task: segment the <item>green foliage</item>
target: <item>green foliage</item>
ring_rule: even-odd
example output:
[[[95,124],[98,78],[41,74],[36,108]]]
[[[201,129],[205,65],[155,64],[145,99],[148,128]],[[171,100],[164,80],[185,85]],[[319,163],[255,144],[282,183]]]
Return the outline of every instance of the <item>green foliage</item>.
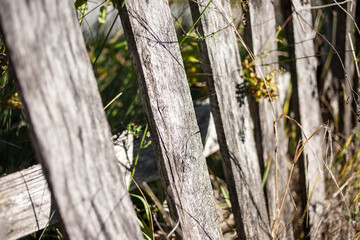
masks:
[[[87,0],[77,0],[75,1],[75,5],[76,9],[78,9],[85,5],[86,3],[87,5]]]
[[[60,230],[59,226],[55,224],[56,225],[51,225],[44,229],[31,234],[27,236],[20,238],[23,240],[44,240],[42,239],[49,240],[59,240],[64,239],[64,237]]]
[[[119,133],[127,128],[129,124],[142,125],[146,122],[144,114],[141,106],[140,99],[136,85],[135,76],[132,67],[126,41],[124,39],[124,35],[120,32],[103,45],[104,41],[87,42],[88,52],[91,62],[94,62],[97,57],[97,61],[94,67],[94,72],[98,82],[99,91],[100,91],[104,106],[120,93],[122,93],[106,110],[107,117],[113,134]],[[102,46],[103,46],[100,55],[98,54]]]
[[[145,239],[152,239],[154,233],[152,227],[150,226],[151,224],[151,213],[147,201],[143,196],[131,193],[130,196],[139,200],[142,204],[142,206],[138,208],[136,208],[136,210],[138,217],[138,221],[142,231],[143,235]]]
[[[14,77],[9,70],[9,60],[4,42],[0,38],[0,115],[0,174],[9,173],[31,166],[36,162],[27,131],[27,127],[24,114],[22,109],[22,105],[18,94],[15,89]]]
[[[2,75],[7,71],[8,67],[8,61],[6,52],[6,48],[5,45],[1,39],[0,40],[0,61],[1,75]]]
[[[2,108],[9,109],[14,109],[18,110],[22,108],[22,105],[17,92],[15,92],[13,85],[13,80],[14,79],[10,78],[9,71],[9,61],[7,56],[5,44],[0,40],[0,69],[1,67],[0,74],[0,88],[1,92],[0,105]]]
[[[81,24],[83,19],[86,14],[87,14],[88,10],[87,0],[76,0],[75,3],[76,10],[80,13],[79,20],[80,24]]]
[[[117,0],[111,0],[111,3],[116,10],[117,8]],[[123,7],[123,5],[125,2],[124,0],[123,3],[121,7]]]
[[[106,23],[107,11],[107,7],[105,6],[101,6],[100,9],[98,18],[98,22],[102,24]]]
[[[278,56],[279,60],[279,64],[280,68],[285,68],[289,69],[289,65],[291,60],[289,60],[289,56],[288,52],[289,50],[289,45],[286,36],[286,31],[280,26],[278,26],[276,32],[276,39]]]
[[[208,8],[212,2],[212,0],[210,0],[204,9],[201,13],[199,17],[195,21],[189,30],[185,35],[183,39],[180,42],[180,46],[182,45],[185,40],[190,34],[196,25],[200,20],[202,16]]]
[[[271,163],[272,162],[270,157],[269,160],[268,160],[263,174],[262,183],[262,188],[266,187],[265,186],[268,175],[270,169]]]
[[[107,6],[110,5],[112,5],[116,10],[117,4],[117,0],[107,0],[102,3],[100,8],[99,10],[99,14],[97,19],[100,24],[104,24],[106,23],[107,13]],[[76,0],[75,3],[76,10],[80,13],[79,21],[81,25],[83,19],[86,15],[88,12],[88,7],[87,0]]]
[[[54,210],[51,214],[48,222],[46,226],[43,230],[39,238],[39,240],[41,240],[43,237],[48,227],[50,222],[53,218],[56,211]]]
[[[141,104],[134,73],[123,32],[121,30],[107,41],[103,39],[93,41],[85,40],[90,60],[93,64],[94,71],[104,106],[111,103],[105,110],[113,135],[127,129],[136,137],[141,138],[140,148],[137,154],[134,167],[131,175],[134,175],[136,165],[140,155],[140,150],[150,145],[148,128]],[[0,65],[1,69],[0,84],[0,174],[13,172],[31,165],[36,162],[27,132],[27,125],[19,95],[15,90],[14,79],[10,73],[8,60],[5,46],[0,40]],[[335,160],[332,166],[338,174],[337,181],[347,195],[347,200],[351,209],[351,214],[347,220],[353,224],[360,224],[359,193],[360,185],[358,179],[360,175],[360,150],[355,148],[360,141],[359,133],[350,136],[335,154]],[[162,208],[166,208],[165,191],[160,181],[158,180],[148,184],[152,186],[146,192],[152,200],[147,200],[140,189],[132,191],[131,195],[142,231],[145,239],[153,239],[162,227],[169,232],[172,226],[166,219],[167,212]],[[198,41],[203,41],[207,38],[214,37],[218,33],[202,36],[194,26],[183,27],[181,21],[177,19],[177,31],[180,27],[183,32],[179,35],[181,52],[193,100],[205,99],[209,96],[205,83],[207,75],[201,72],[201,61],[199,56]],[[275,78],[281,71],[276,69],[269,69],[263,79],[256,73],[255,64],[246,57],[247,53],[243,53],[243,68],[244,84],[247,94],[253,97],[258,101],[262,98],[269,98],[276,99],[278,95]],[[229,192],[223,182],[224,177],[220,157],[220,156],[208,158],[208,165],[216,186],[217,186],[228,208],[231,209]],[[285,31],[278,26],[276,37],[278,48],[280,66],[284,67],[288,65],[290,61],[287,54],[289,46],[285,37]],[[46,231],[35,233],[25,239],[37,239],[42,237],[46,239],[62,239],[61,234],[57,226],[51,226]],[[286,131],[289,138],[289,154],[292,158],[296,151],[298,142],[295,125],[287,124]],[[107,0],[100,4],[99,14],[97,19],[100,24],[106,23],[108,13],[107,6],[112,5],[116,8],[117,0]],[[88,11],[87,0],[75,0],[75,6],[79,14],[80,24]],[[291,100],[292,90],[290,85],[283,109],[285,114],[292,115]],[[268,160],[263,177],[263,185],[264,187],[270,169],[271,159]],[[154,215],[160,223],[159,226],[155,226],[151,219]],[[337,192],[336,186],[331,185],[329,192]],[[125,0],[119,3],[124,6]],[[204,11],[209,7],[211,0]],[[146,126],[144,132],[142,126]],[[160,236],[165,238],[167,234]],[[185,32],[184,28],[190,30]]]
[[[350,216],[347,216],[347,221],[356,226],[360,227],[360,185],[358,180],[360,176],[360,149],[357,147],[360,142],[360,132],[358,132],[349,136],[334,157],[334,161],[330,167],[336,174],[336,180],[338,185],[342,187],[340,191],[334,183],[329,183],[329,192],[336,196],[341,192],[345,197],[345,203],[344,203],[350,212]]]
[[[144,131],[140,144],[136,157],[134,163],[132,167],[131,174],[131,178],[129,184],[128,189],[130,189],[132,182],[132,180],[134,176],[136,167],[139,159],[140,153],[141,150],[146,148],[153,142],[150,140],[146,143],[145,139],[146,135],[148,137],[150,137],[148,130],[148,124],[147,124]],[[136,129],[139,133],[141,131],[141,127],[139,127]]]
[[[201,99],[208,98],[208,93],[205,82],[207,76],[202,73],[201,67],[201,63],[199,59],[199,51],[197,42],[191,38],[186,39],[181,47],[181,52],[183,60],[188,81],[191,91],[192,99],[195,101]]]

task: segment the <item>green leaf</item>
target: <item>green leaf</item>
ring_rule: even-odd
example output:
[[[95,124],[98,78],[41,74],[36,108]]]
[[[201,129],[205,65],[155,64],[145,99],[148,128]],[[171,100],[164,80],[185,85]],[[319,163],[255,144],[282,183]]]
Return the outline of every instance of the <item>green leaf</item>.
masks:
[[[79,21],[81,23],[88,10],[87,0],[76,0],[75,4],[76,8],[77,11],[80,12],[80,16]]]
[[[232,208],[232,205],[230,200],[229,193],[227,189],[221,186],[220,185],[220,189],[223,196],[225,200],[225,201],[229,208]]]
[[[346,151],[348,148],[354,135],[352,133],[352,136],[351,134],[345,143],[343,147],[343,148],[340,153],[339,153],[337,158],[340,159],[342,159],[346,152]]]
[[[84,5],[87,4],[87,0],[76,0],[75,2],[75,6],[78,11],[79,9],[80,8]]]
[[[98,22],[102,24],[106,23],[107,12],[107,8],[106,6],[102,6],[100,9],[98,18]]]
[[[146,149],[150,144],[151,146],[152,141],[151,140],[147,142],[146,145],[143,146],[143,149]]]
[[[148,206],[146,201],[142,196],[134,194],[130,194],[130,196],[137,198],[141,201],[144,207],[145,212],[147,220],[148,220],[149,223],[150,221],[150,214]]]
[[[146,233],[142,231],[143,234],[146,240],[152,240],[152,238],[146,234]]]
[[[117,0],[111,0],[111,2],[114,8],[117,8]]]
[[[262,184],[262,188],[264,188],[268,175],[270,168],[271,163],[271,159],[270,157],[265,168],[264,174],[263,175]]]

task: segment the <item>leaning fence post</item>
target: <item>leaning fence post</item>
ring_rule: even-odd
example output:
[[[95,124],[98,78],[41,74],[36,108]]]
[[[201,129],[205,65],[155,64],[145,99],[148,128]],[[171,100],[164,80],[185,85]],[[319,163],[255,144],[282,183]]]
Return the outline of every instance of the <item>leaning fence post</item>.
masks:
[[[302,141],[303,145],[311,135],[320,127],[321,123],[320,109],[318,95],[316,73],[317,65],[313,42],[314,34],[312,23],[311,4],[309,0],[308,2],[297,0],[292,0],[293,5],[288,1],[283,1],[286,14],[292,16],[292,20],[287,27],[287,34],[289,42],[289,59],[297,59],[291,63],[291,76],[293,91],[294,109],[296,117],[302,126],[301,133]],[[323,216],[324,210],[325,191],[323,170],[322,147],[321,149],[322,137],[319,130],[305,146],[301,161],[299,163],[302,178],[302,182],[306,185],[302,194],[302,205],[303,210],[307,210],[308,217],[311,221],[306,221],[308,231],[311,239],[318,239],[321,235],[321,220]]]
[[[276,124],[277,129],[275,137],[273,124],[282,113],[282,107],[279,99],[274,99],[271,101],[268,99],[261,99],[257,103],[253,97],[250,106],[255,127],[255,132],[256,145],[261,168],[264,173],[267,164],[271,164],[267,177],[265,190],[271,226],[273,235],[283,233],[287,239],[293,239],[292,222],[292,214],[294,210],[290,196],[291,190],[286,188],[289,172],[290,163],[287,158],[287,142],[285,138],[283,119],[279,119]],[[253,54],[255,58],[255,68],[258,77],[265,78],[267,74],[275,73],[274,78],[278,76],[279,68],[277,51],[275,11],[273,2],[267,1],[252,0],[248,2],[247,19],[247,23],[245,29],[245,40]],[[280,205],[284,197],[285,197],[283,206]],[[282,230],[287,226],[286,231]]]
[[[142,236],[130,198],[124,185],[111,140],[110,129],[108,125],[95,79],[75,12],[74,4],[72,0],[60,1],[53,0],[33,1],[18,0],[20,1],[4,0],[0,2],[0,24],[13,68],[17,79],[17,84],[27,115],[33,145],[56,203],[58,215],[64,227],[64,235],[70,239],[141,239]]]
[[[219,225],[209,176],[205,159],[202,153],[202,146],[199,128],[197,124],[191,96],[170,10],[167,1],[151,1],[140,0],[136,1],[126,1],[124,7],[119,9],[122,23],[136,75],[141,98],[150,128],[156,158],[160,174],[167,196],[175,222],[180,223],[183,239],[222,239],[222,234]]]
[[[204,71],[207,76],[207,82],[210,98],[211,109],[214,117],[224,168],[226,180],[229,188],[232,207],[234,213],[237,232],[239,239],[270,239],[269,221],[261,183],[260,169],[250,123],[250,117],[248,101],[245,95],[242,74],[240,56],[235,33],[232,24],[230,3],[226,1],[213,0],[211,1],[189,1],[194,22],[201,18],[196,26],[201,34],[206,39],[199,41],[200,52]]]

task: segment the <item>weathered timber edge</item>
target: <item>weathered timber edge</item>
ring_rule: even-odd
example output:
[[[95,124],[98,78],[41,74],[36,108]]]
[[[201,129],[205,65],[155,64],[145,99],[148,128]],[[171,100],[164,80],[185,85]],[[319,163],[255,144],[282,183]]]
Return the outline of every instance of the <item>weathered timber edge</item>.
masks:
[[[290,191],[286,191],[286,181],[289,177],[290,163],[286,157],[288,140],[285,136],[283,129],[284,125],[282,120],[278,121],[276,131],[277,135],[275,138],[273,121],[284,112],[281,103],[281,99],[273,99],[271,103],[268,99],[261,99],[258,103],[251,98],[250,106],[252,117],[255,127],[255,134],[256,144],[261,170],[263,175],[266,165],[270,164],[269,173],[266,181],[265,192],[271,227],[273,237],[281,235],[281,237],[289,240],[293,239],[292,216],[294,210],[290,196]],[[279,70],[276,36],[276,26],[274,2],[257,0],[253,0],[248,2],[249,8],[248,17],[251,27],[245,29],[245,39],[246,43],[253,52],[255,58],[257,74],[263,78],[269,73]],[[280,212],[280,204],[285,194],[284,204]]]
[[[215,207],[215,202],[205,158],[202,153],[202,144],[194,110],[185,70],[169,6],[167,1],[159,1],[155,2],[142,0],[140,1],[127,1],[119,11],[126,40],[137,80],[141,100],[151,133],[156,160],[163,185],[166,186],[165,196],[173,219],[179,222],[183,239],[223,239]]]
[[[218,137],[223,163],[223,167],[235,218],[235,225],[239,239],[266,239],[270,237],[269,221],[265,203],[264,193],[262,188],[259,164],[252,132],[252,127],[247,96],[244,91],[241,61],[236,36],[232,27],[231,18],[231,7],[229,2],[218,0],[208,1],[202,0],[197,2],[189,1],[193,22],[201,17],[197,25],[200,35],[205,36],[210,36],[199,42],[200,55],[202,60],[202,69],[207,75],[207,85],[210,96],[210,102]]]
[[[303,223],[307,237],[311,239],[317,239],[321,238],[322,230],[322,224],[324,216],[325,186],[323,168],[321,144],[322,140],[322,130],[316,131],[322,123],[320,112],[316,75],[317,60],[315,56],[314,43],[314,33],[312,23],[311,3],[298,0],[293,0],[290,5],[288,1],[282,1],[285,17],[292,15],[292,21],[290,21],[286,29],[289,43],[289,59],[297,59],[290,64],[293,92],[292,97],[295,116],[302,126],[302,129],[297,128],[297,135],[305,142],[312,133],[316,132],[304,149],[303,155],[300,158],[299,163],[300,179],[299,184],[305,187],[300,194],[301,198],[301,211],[308,210],[307,218]]]
[[[96,81],[76,15],[73,0],[57,1],[52,0],[32,1],[21,0],[17,1],[5,0],[0,2],[0,24],[15,75],[17,88],[23,104],[29,126],[29,133],[37,158],[41,164],[47,183],[56,202],[56,208],[65,238],[74,239],[141,239],[142,235],[137,221],[135,212],[116,158],[109,127],[101,100]]]
[[[0,178],[0,224],[7,239],[16,239],[36,231],[43,229],[48,223],[52,224],[58,221],[56,214],[53,217],[50,222],[49,219],[55,208],[46,180],[43,175],[40,163],[39,164],[18,172],[4,176]],[[203,156],[208,156],[220,149],[217,143],[216,131],[210,111],[209,103],[205,102],[194,105],[204,145]],[[120,163],[126,170],[126,183],[128,183],[130,178],[130,170],[139,148],[140,142],[140,138],[135,140],[130,133],[125,132],[118,136],[113,136],[116,155]],[[149,147],[140,151],[140,155],[134,178],[137,183],[147,182],[158,179],[159,177],[153,151],[152,144]]]

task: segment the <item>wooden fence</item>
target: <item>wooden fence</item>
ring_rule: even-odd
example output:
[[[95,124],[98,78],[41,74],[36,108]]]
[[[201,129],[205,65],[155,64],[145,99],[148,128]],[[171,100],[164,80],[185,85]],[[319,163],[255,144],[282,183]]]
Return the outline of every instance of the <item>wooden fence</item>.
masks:
[[[135,177],[139,183],[157,178],[157,168],[163,184],[177,234],[184,239],[223,239],[221,233],[205,157],[220,149],[226,181],[228,186],[239,239],[267,239],[279,237],[293,239],[292,218],[295,212],[287,184],[291,162],[287,158],[287,140],[283,131],[283,121],[278,119],[282,112],[281,100],[255,102],[245,96],[243,74],[238,44],[239,40],[254,57],[257,75],[262,76],[278,67],[275,14],[282,13],[288,19],[287,34],[290,48],[289,57],[294,60],[291,65],[291,80],[296,119],[302,126],[298,133],[304,143],[311,139],[299,161],[302,189],[302,212],[307,208],[309,221],[307,232],[311,239],[319,239],[321,232],[325,196],[321,140],[321,131],[310,137],[322,123],[319,103],[314,49],[311,7],[309,1],[282,1],[282,9],[275,9],[271,1],[249,0],[246,15],[248,27],[245,31],[245,40],[239,35],[233,23],[230,2],[222,0],[210,0],[189,1],[192,16],[200,35],[209,37],[199,41],[202,68],[207,80],[210,103],[193,107],[190,91],[168,1],[140,1],[127,1],[119,12],[136,76],[142,102],[151,133],[152,147],[142,152]],[[72,239],[141,239],[142,235],[126,187],[129,181],[129,172],[139,145],[130,134],[124,133],[115,139],[115,151],[93,73],[72,1],[45,0],[41,1],[3,0],[0,4],[0,25],[10,57],[29,125],[33,145],[40,165],[0,178],[0,224],[6,239],[15,239],[45,227],[56,208],[56,215],[49,224],[60,221],[66,237]],[[270,159],[272,163],[264,190],[261,185],[261,178]]]

